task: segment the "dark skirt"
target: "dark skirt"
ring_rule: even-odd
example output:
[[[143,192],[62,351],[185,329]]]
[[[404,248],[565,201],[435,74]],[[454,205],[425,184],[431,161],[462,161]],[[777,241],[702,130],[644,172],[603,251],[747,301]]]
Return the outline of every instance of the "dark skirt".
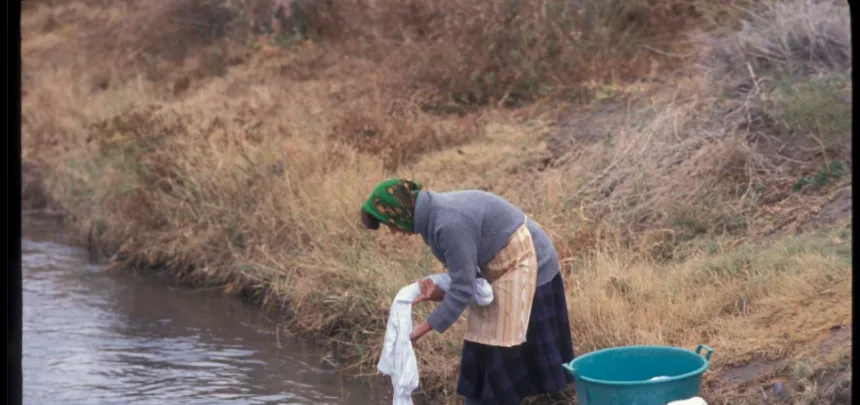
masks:
[[[574,358],[563,279],[559,273],[550,282],[538,287],[535,292],[525,343],[512,347],[497,347],[466,341],[463,345],[457,393],[468,398],[479,399],[483,404],[519,405],[525,397],[562,391],[572,379],[561,366]]]

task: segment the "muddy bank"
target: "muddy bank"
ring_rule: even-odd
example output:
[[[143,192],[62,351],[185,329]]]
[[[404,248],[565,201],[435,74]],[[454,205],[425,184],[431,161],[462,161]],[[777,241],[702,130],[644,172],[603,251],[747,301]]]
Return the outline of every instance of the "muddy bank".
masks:
[[[33,162],[23,161],[21,166],[22,184],[22,209],[24,213],[30,214],[54,211],[53,207],[44,188],[42,171],[37,164]]]

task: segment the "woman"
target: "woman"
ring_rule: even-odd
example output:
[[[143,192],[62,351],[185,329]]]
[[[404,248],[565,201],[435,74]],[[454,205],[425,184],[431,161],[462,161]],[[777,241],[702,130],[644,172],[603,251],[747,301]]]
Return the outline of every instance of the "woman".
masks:
[[[457,392],[465,398],[465,405],[518,405],[525,397],[560,391],[570,382],[561,365],[574,358],[564,288],[556,252],[546,233],[519,209],[499,196],[479,190],[470,190],[440,193],[422,189],[421,184],[410,180],[394,178],[381,182],[373,189],[361,210],[363,226],[378,230],[380,222],[396,233],[421,235],[435,257],[444,264],[453,282],[446,294],[429,280],[419,281],[421,296],[414,302],[435,301],[440,303],[425,321],[414,328],[411,338],[414,342],[432,330],[440,333],[446,331],[464,311],[468,311],[467,328],[464,338]],[[476,277],[484,277],[493,285],[494,300],[488,307],[473,304]]]

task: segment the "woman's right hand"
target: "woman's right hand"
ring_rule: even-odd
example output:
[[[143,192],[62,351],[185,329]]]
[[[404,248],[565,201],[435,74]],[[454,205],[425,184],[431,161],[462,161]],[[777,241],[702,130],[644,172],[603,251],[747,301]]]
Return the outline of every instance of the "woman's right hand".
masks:
[[[443,290],[436,285],[431,279],[422,279],[418,281],[420,295],[411,303],[414,305],[420,302],[425,301],[430,301],[439,302],[443,299],[445,294]]]

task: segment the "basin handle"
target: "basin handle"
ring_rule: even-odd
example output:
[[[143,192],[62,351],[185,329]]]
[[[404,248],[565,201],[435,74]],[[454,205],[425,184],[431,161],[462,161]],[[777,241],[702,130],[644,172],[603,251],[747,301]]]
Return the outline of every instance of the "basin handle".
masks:
[[[695,353],[701,355],[707,360],[709,360],[712,354],[713,350],[713,349],[708,346],[703,344],[699,344],[695,350]],[[703,355],[701,354],[702,350],[704,350],[705,354]]]
[[[572,361],[568,363],[562,363],[562,367],[566,370],[572,375],[570,376],[576,376],[576,370],[573,366],[573,362]]]

